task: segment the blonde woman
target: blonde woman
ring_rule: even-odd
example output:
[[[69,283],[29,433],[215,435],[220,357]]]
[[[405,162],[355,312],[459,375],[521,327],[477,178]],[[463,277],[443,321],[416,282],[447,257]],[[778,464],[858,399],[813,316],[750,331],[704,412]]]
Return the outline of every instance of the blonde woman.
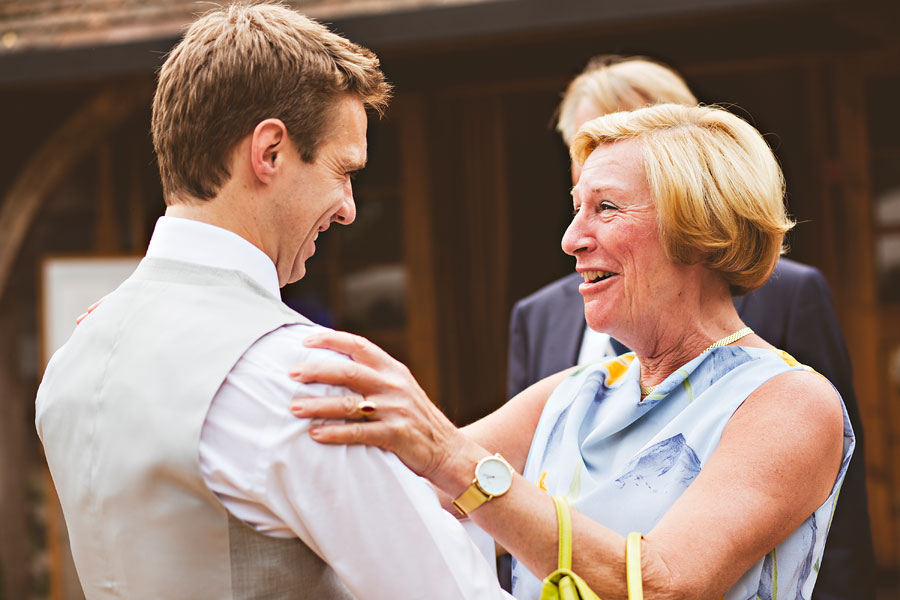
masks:
[[[662,105],[591,120],[575,136],[571,156],[583,169],[573,193],[575,216],[563,239],[563,249],[576,258],[588,325],[622,340],[634,352],[556,375],[535,384],[492,414],[462,431],[454,427],[423,393],[404,367],[362,338],[330,332],[308,338],[307,344],[345,352],[358,362],[298,364],[293,375],[300,381],[347,385],[358,397],[296,399],[292,408],[297,416],[354,419],[352,423],[315,426],[312,438],[323,443],[369,444],[392,450],[413,470],[425,477],[515,557],[513,594],[520,599],[539,598],[541,579],[557,565],[557,520],[550,494],[564,494],[575,508],[573,567],[602,598],[625,598],[624,534],[642,531],[643,587],[648,598],[773,598],[810,598],[832,513],[854,445],[853,432],[839,396],[829,382],[749,331],[736,313],[731,294],[759,287],[767,279],[781,254],[783,235],[793,225],[784,213],[782,173],[759,132],[737,117],[717,108]]]
[[[828,546],[817,578],[816,597],[820,600],[874,600],[874,555],[869,521],[865,471],[863,430],[853,386],[850,360],[834,308],[831,293],[823,274],[813,267],[782,257],[764,286],[732,299],[740,318],[763,339],[817,370],[835,385],[845,403],[856,437],[856,449],[842,488],[840,505],[833,517]],[[583,299],[578,290],[582,277],[574,272],[545,285],[514,304],[510,318],[507,391],[510,398],[545,377],[578,364],[599,360],[628,351],[619,341],[586,325]],[[597,117],[622,110],[632,110],[659,103],[674,103],[694,106],[698,101],[681,76],[672,68],[645,57],[608,55],[594,57],[568,86],[559,108],[557,129],[568,148],[582,124]],[[572,172],[576,183],[579,165],[573,161]]]

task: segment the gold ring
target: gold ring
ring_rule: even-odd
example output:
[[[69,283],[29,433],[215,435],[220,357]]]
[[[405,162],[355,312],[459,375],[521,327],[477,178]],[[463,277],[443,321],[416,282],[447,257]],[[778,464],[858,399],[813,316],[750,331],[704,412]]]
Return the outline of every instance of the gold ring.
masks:
[[[368,418],[373,417],[377,409],[376,403],[368,399],[364,399],[358,403],[356,407],[357,412],[364,418]]]

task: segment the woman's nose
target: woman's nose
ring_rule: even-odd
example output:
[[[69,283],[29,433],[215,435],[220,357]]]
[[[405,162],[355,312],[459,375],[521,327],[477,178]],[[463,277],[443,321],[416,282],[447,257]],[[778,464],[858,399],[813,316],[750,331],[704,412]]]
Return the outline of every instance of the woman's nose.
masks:
[[[586,227],[578,213],[573,219],[567,228],[563,236],[561,243],[562,250],[567,254],[574,256],[581,252],[589,250],[595,246],[595,240]]]

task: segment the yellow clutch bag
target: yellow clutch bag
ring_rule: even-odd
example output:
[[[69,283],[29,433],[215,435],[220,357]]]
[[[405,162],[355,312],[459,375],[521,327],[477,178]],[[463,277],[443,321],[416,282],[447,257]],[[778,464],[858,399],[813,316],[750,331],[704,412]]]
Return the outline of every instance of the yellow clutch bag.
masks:
[[[572,530],[570,509],[564,496],[553,496],[558,522],[558,569],[544,578],[540,600],[600,600],[599,596],[571,569],[572,553]],[[626,572],[629,600],[642,600],[640,550],[641,534],[632,532],[627,538],[626,549]]]

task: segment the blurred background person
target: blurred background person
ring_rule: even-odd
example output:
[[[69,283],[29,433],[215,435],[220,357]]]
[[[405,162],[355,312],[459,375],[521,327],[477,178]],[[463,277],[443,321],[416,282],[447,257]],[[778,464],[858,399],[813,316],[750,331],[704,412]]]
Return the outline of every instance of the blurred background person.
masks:
[[[816,599],[874,598],[874,560],[866,492],[862,425],[852,381],[851,365],[827,283],[819,270],[781,257],[769,281],[760,288],[732,299],[741,319],[761,337],[827,377],[841,393],[858,441],[841,493],[841,500],[834,518],[815,593]],[[511,312],[509,346],[508,394],[511,398],[534,382],[576,364],[584,364],[623,353],[628,349],[609,335],[591,329],[586,325],[583,299],[578,289],[584,278],[575,271],[517,302]],[[691,105],[699,103],[681,76],[670,68],[649,58],[608,55],[595,57],[569,85],[559,108],[557,129],[568,147],[584,122],[606,114],[664,102]],[[572,163],[572,184],[578,183],[580,165]],[[501,578],[506,565],[501,561]]]

